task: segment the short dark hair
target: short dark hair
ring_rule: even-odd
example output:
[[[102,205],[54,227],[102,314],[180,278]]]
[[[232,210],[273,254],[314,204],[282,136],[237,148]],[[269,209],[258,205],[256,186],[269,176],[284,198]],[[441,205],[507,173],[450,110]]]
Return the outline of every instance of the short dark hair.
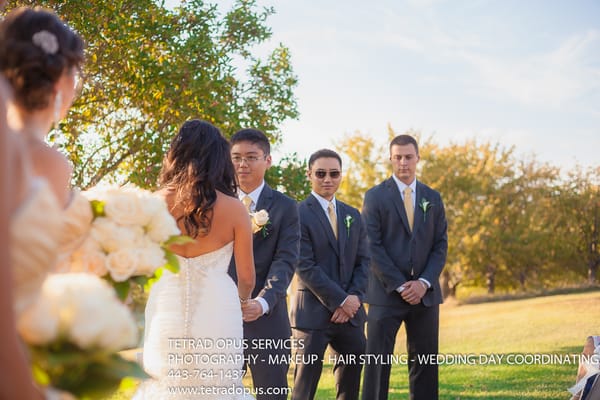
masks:
[[[56,83],[67,69],[74,67],[79,69],[84,59],[84,43],[81,37],[59,19],[52,11],[37,7],[32,9],[28,8],[19,8],[10,12],[0,24],[0,71],[12,86],[15,100],[19,105],[30,111],[43,109],[49,106],[50,100]],[[55,42],[56,49],[45,49],[40,43],[36,44],[35,36],[43,33]]]
[[[270,143],[267,136],[261,131],[257,129],[248,128],[237,131],[230,139],[231,147],[237,143],[242,142],[249,142],[253,144],[258,145],[263,151],[265,156],[270,154]]]
[[[419,153],[419,149],[418,144],[415,138],[409,135],[403,134],[395,137],[394,137],[390,143],[390,153],[391,151],[391,147],[394,145],[398,145],[402,146],[410,144],[414,145],[416,152],[417,156]]]
[[[312,154],[309,159],[308,165],[310,169],[316,160],[322,158],[334,158],[338,160],[340,165],[340,169],[342,166],[342,162],[341,158],[338,153],[332,150],[328,149],[320,149]]]

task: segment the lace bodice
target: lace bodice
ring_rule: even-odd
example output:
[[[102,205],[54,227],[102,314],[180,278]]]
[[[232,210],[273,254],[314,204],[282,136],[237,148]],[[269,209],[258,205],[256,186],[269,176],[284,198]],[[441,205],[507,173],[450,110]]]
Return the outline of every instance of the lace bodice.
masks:
[[[243,346],[214,346],[188,347],[171,346],[171,341],[178,338],[192,339],[201,343],[216,343],[220,340],[231,339],[236,343],[242,343],[243,331],[241,310],[235,284],[227,272],[233,250],[233,241],[216,250],[200,256],[188,258],[178,256],[181,270],[176,275],[166,271],[152,287],[146,307],[143,361],[144,369],[154,378],[143,383],[136,394],[134,400],[167,399],[180,400],[184,399],[205,400],[245,400],[254,398],[245,394],[240,372],[243,366]],[[231,388],[235,392],[204,394],[192,391],[198,387]],[[177,362],[190,353],[196,356],[189,362]],[[212,356],[222,357],[216,362]],[[192,371],[205,371],[201,375]]]
[[[218,249],[211,252],[194,257],[186,258],[188,257],[177,256],[180,263],[180,274],[184,273],[189,274],[189,278],[193,280],[202,279],[208,274],[218,272],[227,273],[228,267],[231,259],[233,247],[233,242],[229,242],[229,243]]]
[[[226,274],[231,257],[233,246],[232,241],[219,249],[196,257],[189,258],[178,256],[180,264],[180,271],[178,276],[183,287],[182,300],[182,306],[184,313],[184,324],[183,335],[188,336],[190,332],[190,323],[192,316],[196,311],[196,304],[193,300],[196,291],[204,285],[208,277],[213,274]]]

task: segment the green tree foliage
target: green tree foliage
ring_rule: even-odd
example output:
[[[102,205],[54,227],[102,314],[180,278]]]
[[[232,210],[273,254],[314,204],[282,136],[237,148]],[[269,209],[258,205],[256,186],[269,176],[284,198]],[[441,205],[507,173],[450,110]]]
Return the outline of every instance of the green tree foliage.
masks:
[[[270,186],[278,189],[297,201],[302,201],[310,194],[311,190],[310,183],[306,176],[307,162],[299,160],[295,153],[282,159],[280,164],[271,166],[265,175],[265,179]]]
[[[74,165],[74,184],[83,188],[94,185],[106,177],[119,182],[131,181],[143,187],[154,187],[163,155],[171,139],[185,120],[195,118],[211,121],[228,137],[240,128],[251,127],[263,130],[275,145],[281,140],[280,123],[288,118],[296,118],[297,110],[293,90],[297,82],[290,63],[289,50],[281,44],[262,58],[253,54],[257,46],[271,37],[271,30],[266,24],[267,17],[274,12],[271,8],[258,8],[254,0],[238,0],[223,14],[216,4],[199,0],[183,1],[178,9],[167,9],[162,2],[147,0],[84,1],[76,0],[43,0],[39,1],[13,0],[8,6],[42,6],[52,9],[71,26],[80,33],[87,43],[84,88],[67,119],[62,123],[53,139],[70,157]]]

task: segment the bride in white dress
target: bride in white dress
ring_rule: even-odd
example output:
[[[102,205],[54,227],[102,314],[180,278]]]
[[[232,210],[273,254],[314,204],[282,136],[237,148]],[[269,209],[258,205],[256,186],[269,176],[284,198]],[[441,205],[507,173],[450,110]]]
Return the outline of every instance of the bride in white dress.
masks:
[[[177,275],[167,271],[151,289],[145,315],[145,338],[143,352],[143,367],[152,378],[142,384],[134,399],[212,399],[227,400],[254,399],[249,394],[250,390],[242,385],[243,339],[241,303],[250,298],[255,279],[252,248],[251,224],[246,209],[236,196],[235,174],[230,158],[229,145],[217,128],[205,121],[192,120],[185,123],[173,140],[163,163],[160,179],[163,194],[182,231],[196,240],[192,243],[172,247],[180,262],[180,271]],[[235,258],[238,276],[238,288],[226,272],[233,253]]]

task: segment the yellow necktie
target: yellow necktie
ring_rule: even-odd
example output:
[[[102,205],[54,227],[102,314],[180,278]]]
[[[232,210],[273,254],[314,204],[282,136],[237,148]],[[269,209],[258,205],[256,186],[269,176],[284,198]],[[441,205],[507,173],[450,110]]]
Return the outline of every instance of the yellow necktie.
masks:
[[[330,202],[328,206],[328,214],[335,238],[337,239],[338,235],[337,228],[337,219],[334,207],[332,202]]]
[[[245,195],[242,199],[241,201],[246,207],[249,213],[251,212],[251,208],[250,207],[252,203],[252,198],[247,195]]]
[[[414,208],[412,200],[412,190],[411,188],[407,186],[404,190],[404,204],[409,224],[410,228],[411,232],[413,228],[414,212]]]

